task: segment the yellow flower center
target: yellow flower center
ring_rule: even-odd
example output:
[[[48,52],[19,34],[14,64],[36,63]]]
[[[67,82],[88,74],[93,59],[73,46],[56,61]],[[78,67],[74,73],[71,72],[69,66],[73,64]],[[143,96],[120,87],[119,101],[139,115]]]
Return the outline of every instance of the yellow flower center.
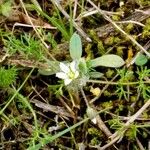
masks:
[[[75,73],[74,72],[70,70],[70,73],[69,71],[68,76],[70,79],[74,79],[75,77]]]

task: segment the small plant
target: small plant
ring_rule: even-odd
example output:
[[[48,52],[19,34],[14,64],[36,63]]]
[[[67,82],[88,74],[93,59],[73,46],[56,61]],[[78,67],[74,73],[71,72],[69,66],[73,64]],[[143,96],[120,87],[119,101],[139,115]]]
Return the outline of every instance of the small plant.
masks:
[[[32,36],[29,34],[25,34],[23,35],[22,35],[17,38],[16,37],[12,35],[13,36],[6,36],[7,39],[4,39],[4,44],[6,48],[7,50],[8,48],[8,53],[12,55],[16,53],[17,53],[26,58],[27,59],[32,59],[39,60],[43,59],[44,51],[40,41],[36,39]]]
[[[86,61],[85,58],[82,58],[82,43],[79,35],[75,33],[74,33],[71,38],[69,47],[70,45],[69,52],[70,50],[70,55],[73,61],[70,63],[60,62],[59,65],[55,65],[57,72],[48,71],[47,75],[55,74],[56,72],[56,77],[57,77],[64,80],[64,84],[67,85],[71,84],[72,83],[77,83],[77,85],[83,86],[85,85],[87,80],[91,78],[100,78],[102,75],[102,73],[94,71],[95,69],[93,68],[101,66],[108,67],[114,67],[112,68],[121,67],[125,63],[123,59],[120,57],[116,55],[112,54],[104,55],[100,57],[90,60]],[[45,75],[45,70],[40,70],[40,73]],[[51,61],[49,61],[49,64],[54,63]],[[51,64],[50,66],[52,66]]]
[[[128,99],[127,96],[128,94],[132,94],[128,92],[127,87],[126,85],[122,85],[122,83],[126,82],[127,84],[130,80],[131,82],[133,78],[133,71],[122,69],[121,70],[117,70],[117,72],[120,77],[119,82],[120,84],[117,85],[117,89],[116,92],[120,100],[122,97],[125,98],[127,100]]]
[[[3,67],[1,67],[0,70],[0,88],[2,88],[7,87],[15,81],[17,73],[17,71],[15,67],[10,68],[6,69]]]
[[[141,69],[138,69],[137,73],[139,77],[138,76],[139,80],[139,84],[137,88],[140,93],[141,91],[141,95],[142,95],[144,99],[146,99],[150,98],[150,86],[144,83],[144,81],[145,79],[150,77],[150,69],[149,69],[146,67],[141,67]]]

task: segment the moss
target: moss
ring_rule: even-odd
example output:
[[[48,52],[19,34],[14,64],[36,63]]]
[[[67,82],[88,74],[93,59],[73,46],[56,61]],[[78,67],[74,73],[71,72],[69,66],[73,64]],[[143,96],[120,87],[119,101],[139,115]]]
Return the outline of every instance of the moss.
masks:
[[[95,57],[94,56],[92,49],[91,51],[92,44],[87,44],[86,48],[85,46],[85,51],[87,55],[86,60],[89,60]]]
[[[113,102],[111,101],[107,101],[109,102],[104,102],[101,104],[104,109],[107,108],[109,108],[113,106]],[[105,93],[107,92],[108,97],[110,95],[108,94],[112,94],[107,91],[106,91],[103,93],[107,94]]]
[[[90,141],[90,145],[99,145],[100,143],[100,141],[95,137]]]
[[[131,102],[136,102],[137,101],[137,97],[135,96],[131,96],[130,98]]]
[[[131,23],[130,23],[125,27],[125,31],[128,33],[129,33],[134,29],[134,25]]]
[[[117,46],[116,51],[117,49],[117,53],[116,54],[122,57],[124,54],[123,50],[127,47],[121,46]]]
[[[89,128],[88,130],[88,134],[96,137],[100,137],[102,133],[102,131],[101,133],[98,129],[94,128]]]
[[[150,35],[150,18],[146,20],[146,23],[144,29],[143,27],[142,37],[145,38],[149,37]]]
[[[106,77],[108,78],[112,78],[113,74],[114,74],[114,70],[110,69],[108,69],[106,73]]]
[[[119,21],[120,20],[120,16],[116,15],[113,15],[112,18],[114,21]]]
[[[137,0],[136,2],[141,6],[149,6],[150,5],[150,1],[148,0]]]
[[[137,129],[136,125],[131,125],[130,129],[129,127],[128,129],[125,134],[125,135],[127,138],[128,139],[132,141],[134,141],[136,137],[137,133]]]
[[[117,44],[121,42],[121,39],[119,37],[109,36],[109,37],[105,39],[105,44],[108,45],[113,45],[117,43]]]
[[[98,41],[98,46],[97,44],[98,52],[101,56],[102,55],[106,53],[106,51],[104,47],[103,43],[100,39],[100,41]]]
[[[99,41],[99,37],[98,37],[96,32],[94,30],[90,30],[89,33],[92,38],[95,42],[98,42]]]

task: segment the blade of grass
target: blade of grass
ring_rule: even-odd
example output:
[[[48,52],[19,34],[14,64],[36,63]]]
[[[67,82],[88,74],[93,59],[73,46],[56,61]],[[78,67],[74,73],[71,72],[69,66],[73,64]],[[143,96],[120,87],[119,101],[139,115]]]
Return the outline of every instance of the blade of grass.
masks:
[[[45,136],[45,137],[41,142],[36,145],[32,147],[30,147],[26,150],[38,150],[45,145],[49,143],[50,143],[56,139],[60,137],[66,133],[79,126],[88,120],[89,120],[89,118],[85,118],[85,119],[81,121],[66,129],[62,131],[57,134],[56,134],[53,136]]]
[[[70,26],[70,36],[74,35],[73,34],[73,13],[72,8],[70,3],[69,7],[70,11],[70,22],[69,20]]]
[[[60,32],[62,33],[63,37],[67,40],[71,39],[70,38],[69,34],[67,32],[66,27],[65,29],[63,22],[62,24],[60,18],[58,22],[58,19],[54,17],[51,17],[45,13],[45,12],[38,9],[36,5],[34,5],[34,9],[40,14],[50,21],[51,22],[53,26],[57,27]]]
[[[52,136],[47,135],[43,140],[40,140],[42,141],[34,146],[28,148],[27,150],[39,150],[39,149],[47,144],[52,142],[58,138],[65,134],[73,129],[74,129],[90,119],[92,118],[86,118],[81,121],[77,123],[70,127],[69,127],[66,129],[62,131],[61,131],[58,133]],[[111,107],[104,109],[95,114],[96,115],[97,115],[109,109],[111,109]]]
[[[29,110],[30,110],[32,114],[34,119],[35,131],[37,131],[36,133],[38,134],[38,123],[35,111],[33,109],[27,99],[22,95],[18,93],[17,92],[17,96],[20,101],[24,104],[26,105],[24,106],[27,106]],[[13,89],[13,91],[15,94],[17,90],[15,89]]]

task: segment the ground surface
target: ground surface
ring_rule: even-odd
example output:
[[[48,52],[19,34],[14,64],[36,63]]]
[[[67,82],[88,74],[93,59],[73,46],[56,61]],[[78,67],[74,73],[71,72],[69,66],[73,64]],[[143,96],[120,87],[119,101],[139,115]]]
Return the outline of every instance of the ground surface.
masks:
[[[101,0],[75,0],[59,1],[49,0],[35,1],[37,0],[25,1],[20,0],[8,1],[2,0],[0,3],[0,88],[0,149],[7,150],[23,150],[27,149],[31,150],[44,149],[42,150],[59,149],[65,150],[78,149],[101,149],[138,150],[150,149],[150,111],[149,107],[150,103],[150,63],[149,59],[150,55],[150,4],[149,0],[121,0],[123,1],[111,0],[107,1]],[[88,76],[89,71],[81,77],[81,74],[68,85],[64,85],[64,81],[55,76],[59,69],[60,62],[73,62],[69,52],[69,41],[75,31],[80,36],[82,43],[82,57],[86,64],[95,58],[108,54],[114,54],[120,57],[125,63],[117,67],[107,67],[104,65],[95,67],[93,77]],[[95,121],[87,119],[94,116]],[[79,42],[75,45],[79,48]],[[97,75],[99,78],[92,78]]]

